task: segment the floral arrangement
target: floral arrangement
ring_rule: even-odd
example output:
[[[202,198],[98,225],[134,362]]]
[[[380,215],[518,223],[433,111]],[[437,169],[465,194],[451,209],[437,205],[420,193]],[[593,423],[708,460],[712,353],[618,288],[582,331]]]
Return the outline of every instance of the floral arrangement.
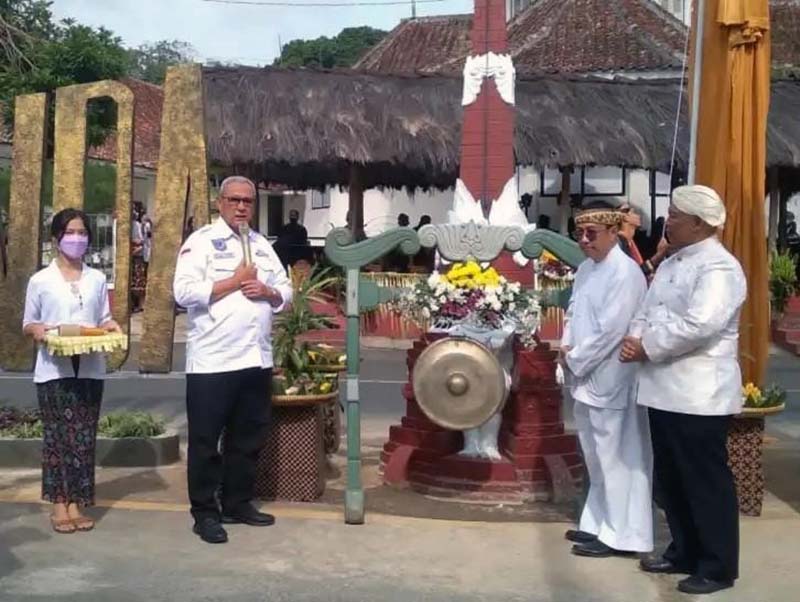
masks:
[[[751,382],[745,385],[742,389],[742,393],[744,400],[744,406],[748,408],[769,408],[781,406],[786,402],[786,392],[776,385],[772,386],[763,391]]]
[[[548,251],[544,251],[537,262],[537,274],[543,279],[559,283],[569,283],[574,281],[575,275],[573,270]]]
[[[401,297],[396,304],[398,310],[409,315],[422,325],[432,325],[436,328],[449,328],[459,323],[464,323],[483,329],[499,329],[512,324],[525,346],[534,346],[540,318],[540,305],[533,293],[522,289],[519,283],[509,282],[492,267],[483,268],[476,262],[471,261],[464,263],[456,263],[445,273],[435,272],[426,280],[420,281]]]

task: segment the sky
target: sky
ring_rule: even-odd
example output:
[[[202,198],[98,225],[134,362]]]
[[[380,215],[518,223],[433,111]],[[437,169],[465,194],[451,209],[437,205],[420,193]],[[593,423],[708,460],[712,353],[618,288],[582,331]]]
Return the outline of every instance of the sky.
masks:
[[[199,0],[53,0],[52,11],[57,19],[72,18],[82,24],[98,27],[103,26],[122,38],[126,47],[166,39],[176,39],[190,43],[197,51],[199,61],[216,61],[255,65],[271,64],[279,52],[279,40],[284,43],[297,38],[307,39],[335,35],[343,28],[366,25],[389,31],[403,19],[411,16],[411,4],[395,6],[299,7],[224,4]],[[443,0],[434,2],[418,0],[417,16],[472,12],[473,0]],[[379,2],[404,0],[279,0],[287,3],[312,2]]]

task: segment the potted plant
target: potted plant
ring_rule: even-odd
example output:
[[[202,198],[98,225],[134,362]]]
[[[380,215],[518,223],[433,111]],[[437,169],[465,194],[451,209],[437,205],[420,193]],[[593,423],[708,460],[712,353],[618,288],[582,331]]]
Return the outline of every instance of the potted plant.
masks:
[[[762,463],[763,451],[763,439],[766,416],[777,414],[785,409],[786,392],[774,385],[769,387],[763,391],[753,383],[747,383],[742,389],[744,405],[742,412],[734,418],[729,431],[728,442],[729,463],[735,479],[740,512],[749,516],[760,516],[763,504],[764,486],[764,476]]]
[[[299,340],[302,335],[310,331],[331,328],[334,324],[331,316],[315,312],[314,306],[329,302],[340,288],[341,277],[331,268],[315,268],[309,271],[292,270],[291,275],[294,292],[291,305],[276,317],[273,341],[273,348],[276,376],[273,391],[273,403],[291,405],[306,403],[323,403],[325,453],[330,454],[338,451],[341,434],[341,411],[338,401],[338,381],[337,374],[345,369],[345,356],[341,350],[322,344],[312,345]]]
[[[769,285],[771,300],[771,307],[773,315],[773,320],[779,318],[783,313],[790,297],[794,295],[797,289],[796,261],[793,255],[787,251],[782,252],[774,252],[771,256]]]

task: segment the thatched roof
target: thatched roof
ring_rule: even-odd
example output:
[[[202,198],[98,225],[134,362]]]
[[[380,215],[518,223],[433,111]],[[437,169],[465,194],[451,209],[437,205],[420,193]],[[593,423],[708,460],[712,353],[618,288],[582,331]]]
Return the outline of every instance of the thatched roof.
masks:
[[[366,186],[450,187],[458,175],[462,112],[461,104],[462,84],[459,78],[443,76],[393,76],[346,72],[241,68],[206,68],[204,74],[207,131],[210,161],[218,165],[232,166],[266,180],[304,188],[348,183],[352,163],[366,165]],[[541,76],[520,78],[517,85],[517,123],[515,145],[517,164],[529,166],[606,165],[668,170],[671,160],[679,86],[678,80],[640,80],[618,81]],[[770,115],[769,163],[773,165],[800,166],[800,82],[783,81],[773,84],[773,103]],[[687,164],[688,124],[683,110],[676,160],[679,169]]]

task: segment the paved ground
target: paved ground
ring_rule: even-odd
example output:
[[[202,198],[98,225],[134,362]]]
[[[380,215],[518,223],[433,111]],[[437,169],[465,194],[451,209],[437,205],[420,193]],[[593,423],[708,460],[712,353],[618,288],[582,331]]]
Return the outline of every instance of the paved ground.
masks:
[[[515,508],[480,509],[425,500],[409,492],[394,492],[380,487],[375,458],[389,426],[403,411],[400,389],[405,367],[401,351],[371,350],[364,355],[364,478],[369,500],[385,501],[371,505],[365,526],[344,526],[339,498],[317,505],[269,505],[279,523],[269,530],[234,526],[227,546],[206,546],[190,533],[182,464],[157,470],[98,470],[99,506],[91,511],[100,522],[95,533],[57,537],[47,526],[46,507],[38,503],[39,477],[37,471],[0,471],[0,601],[242,601],[385,601],[668,602],[691,599],[674,592],[676,578],[641,575],[632,559],[584,560],[571,556],[562,535],[568,524],[559,512],[541,512],[521,523]],[[787,412],[769,420],[765,464],[768,491],[763,517],[742,519],[742,578],[735,589],[707,599],[728,602],[790,602],[798,599],[797,542],[800,538],[800,360],[777,351],[771,361],[771,379],[791,391]],[[182,376],[141,378],[130,372],[109,380],[105,408],[134,407],[163,413],[179,431],[184,429]],[[0,374],[0,397],[25,405],[34,404],[33,388],[26,376]],[[333,461],[329,492],[342,489],[341,455]],[[441,520],[413,518],[396,514],[436,516]],[[666,537],[659,517],[659,541]]]

